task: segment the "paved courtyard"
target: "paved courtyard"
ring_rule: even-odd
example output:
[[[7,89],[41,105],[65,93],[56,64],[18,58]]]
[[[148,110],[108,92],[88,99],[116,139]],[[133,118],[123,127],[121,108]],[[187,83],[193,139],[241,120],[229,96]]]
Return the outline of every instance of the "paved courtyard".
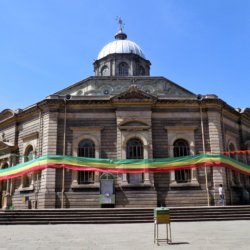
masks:
[[[100,250],[104,249],[115,250],[141,250],[164,249],[174,250],[181,249],[210,249],[214,250],[219,249],[221,250],[226,249],[250,249],[250,221],[227,221],[225,222],[200,222],[172,223],[172,233],[173,245],[168,245],[162,242],[159,247],[153,243],[153,224],[149,223],[145,224],[133,224],[81,225],[16,225],[0,226],[0,249],[44,249],[48,250],[53,249],[65,249]],[[160,225],[160,233],[163,233],[164,229],[163,225]]]

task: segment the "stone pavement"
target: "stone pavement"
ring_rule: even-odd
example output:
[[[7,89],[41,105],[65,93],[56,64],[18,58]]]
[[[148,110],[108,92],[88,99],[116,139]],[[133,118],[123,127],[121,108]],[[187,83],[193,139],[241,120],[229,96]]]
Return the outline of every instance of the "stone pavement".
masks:
[[[33,249],[43,249],[50,250],[59,249],[68,250],[72,249],[87,250],[138,250],[167,249],[171,250],[184,249],[220,250],[227,249],[237,250],[242,249],[246,250],[250,248],[250,221],[227,221],[223,222],[175,222],[171,224],[173,244],[169,245],[162,242],[159,247],[153,243],[153,223],[139,224],[118,224],[84,225],[14,225],[0,226],[0,249]],[[160,224],[160,233],[163,233],[165,228]]]

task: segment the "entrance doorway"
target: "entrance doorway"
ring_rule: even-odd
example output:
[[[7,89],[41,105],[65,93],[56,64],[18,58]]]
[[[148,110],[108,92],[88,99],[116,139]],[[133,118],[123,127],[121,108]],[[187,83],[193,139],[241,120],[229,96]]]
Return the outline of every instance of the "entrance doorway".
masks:
[[[100,203],[101,207],[114,207],[115,205],[115,185],[114,181],[115,181],[113,174],[109,173],[103,173],[100,177]]]

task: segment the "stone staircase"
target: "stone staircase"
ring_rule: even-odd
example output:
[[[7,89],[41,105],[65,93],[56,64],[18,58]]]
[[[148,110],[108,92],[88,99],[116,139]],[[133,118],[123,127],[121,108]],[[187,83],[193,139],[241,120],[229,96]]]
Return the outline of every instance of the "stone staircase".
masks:
[[[40,224],[84,224],[127,223],[153,223],[153,208],[148,208],[144,209],[138,208],[99,208],[97,209],[61,209],[13,210],[0,210],[0,225],[33,224],[37,225]],[[203,221],[212,221],[235,220],[250,220],[250,206],[226,206],[222,207],[170,207],[171,221],[174,222]]]

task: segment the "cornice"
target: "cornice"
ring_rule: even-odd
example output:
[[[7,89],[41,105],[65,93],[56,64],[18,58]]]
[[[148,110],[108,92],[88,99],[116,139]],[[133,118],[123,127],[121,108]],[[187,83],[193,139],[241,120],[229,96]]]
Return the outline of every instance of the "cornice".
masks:
[[[82,127],[71,127],[69,128],[73,131],[100,131],[104,129],[104,127],[92,126],[85,127],[81,126]]]

